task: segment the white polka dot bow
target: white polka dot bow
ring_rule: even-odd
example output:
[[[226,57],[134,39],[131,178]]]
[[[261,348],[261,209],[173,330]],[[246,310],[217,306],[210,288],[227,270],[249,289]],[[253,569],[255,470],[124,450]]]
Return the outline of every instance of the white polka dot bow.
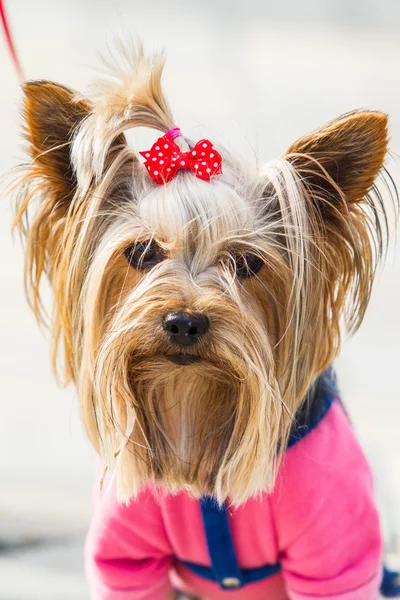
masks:
[[[208,181],[214,176],[222,173],[222,157],[215,149],[210,141],[204,139],[200,141],[188,152],[182,152],[177,144],[175,143],[165,135],[157,140],[150,150],[139,153],[146,159],[144,164],[153,180],[158,184],[165,184],[175,176],[179,170],[191,170],[194,175],[199,178]]]

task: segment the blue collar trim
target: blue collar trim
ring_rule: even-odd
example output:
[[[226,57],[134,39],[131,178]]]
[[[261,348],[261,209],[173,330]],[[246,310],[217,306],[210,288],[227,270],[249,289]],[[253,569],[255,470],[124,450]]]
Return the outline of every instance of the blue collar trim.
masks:
[[[334,400],[339,397],[336,376],[332,367],[328,367],[317,379],[309,391],[300,409],[296,415],[291,433],[288,442],[287,448],[291,447],[304,438],[322,421],[328,412]]]

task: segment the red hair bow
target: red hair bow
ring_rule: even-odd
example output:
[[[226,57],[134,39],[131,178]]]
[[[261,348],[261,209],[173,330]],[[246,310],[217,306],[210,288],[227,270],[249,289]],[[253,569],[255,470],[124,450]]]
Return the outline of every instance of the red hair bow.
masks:
[[[188,169],[197,177],[206,181],[210,181],[212,177],[222,173],[222,157],[216,150],[210,141],[204,139],[200,141],[188,152],[182,152],[177,144],[175,144],[166,134],[157,140],[150,150],[139,153],[146,159],[144,164],[147,169],[149,174],[156,183],[162,185],[173,179],[179,170]]]

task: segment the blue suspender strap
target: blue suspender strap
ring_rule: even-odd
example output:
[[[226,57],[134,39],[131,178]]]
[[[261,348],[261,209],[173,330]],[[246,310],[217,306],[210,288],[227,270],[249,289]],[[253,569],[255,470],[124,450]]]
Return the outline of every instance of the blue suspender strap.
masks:
[[[213,498],[206,497],[200,500],[201,509],[209,553],[212,564],[212,571],[215,579],[223,589],[232,589],[232,587],[238,588],[244,584],[242,574],[238,564],[236,558],[230,531],[226,506],[219,507]]]
[[[211,581],[218,583],[223,590],[232,590],[237,589],[247,584],[258,581],[275,574],[281,570],[280,563],[269,564],[253,568],[240,568],[237,562],[229,525],[227,510],[226,506],[219,507],[214,499],[205,496],[200,503],[207,544],[212,566],[208,567],[185,561],[179,561],[197,575]]]

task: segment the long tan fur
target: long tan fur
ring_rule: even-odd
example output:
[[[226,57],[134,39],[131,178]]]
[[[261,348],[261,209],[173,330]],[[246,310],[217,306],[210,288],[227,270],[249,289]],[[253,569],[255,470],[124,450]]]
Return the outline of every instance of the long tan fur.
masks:
[[[50,280],[54,296],[52,323],[54,366],[60,357],[65,381],[73,381],[78,388],[82,418],[89,437],[108,468],[116,473],[120,497],[127,499],[149,480],[174,492],[185,488],[195,495],[212,494],[221,502],[228,497],[237,505],[262,490],[271,490],[295,415],[315,377],[336,357],[340,347],[340,323],[344,316],[350,332],[359,326],[367,305],[376,268],[382,256],[387,232],[385,208],[374,184],[387,150],[386,117],[379,113],[352,113],[292,145],[285,157],[259,170],[256,159],[246,171],[238,159],[222,148],[224,174],[207,183],[184,171],[164,187],[154,184],[124,137],[124,130],[145,126],[164,132],[175,124],[161,88],[162,56],[147,57],[141,47],[121,50],[122,68],[111,61],[112,76],[95,82],[87,95],[78,96],[54,83],[27,84],[25,107],[27,132],[33,162],[17,175],[19,193],[15,223],[26,237],[26,283],[29,299],[38,319],[42,320],[40,284],[44,272]],[[210,321],[210,333],[191,351],[203,360],[187,366],[173,365],[167,358],[174,350],[160,324],[166,312],[180,310],[205,313]],[[127,263],[123,251],[137,241],[155,240],[166,258],[149,271],[137,271]],[[261,258],[264,266],[256,276],[240,280],[235,271],[237,256],[250,252]],[[64,126],[49,124],[42,114],[38,131],[38,116],[43,100],[58,107]],[[59,133],[57,140],[47,134],[46,127]]]

